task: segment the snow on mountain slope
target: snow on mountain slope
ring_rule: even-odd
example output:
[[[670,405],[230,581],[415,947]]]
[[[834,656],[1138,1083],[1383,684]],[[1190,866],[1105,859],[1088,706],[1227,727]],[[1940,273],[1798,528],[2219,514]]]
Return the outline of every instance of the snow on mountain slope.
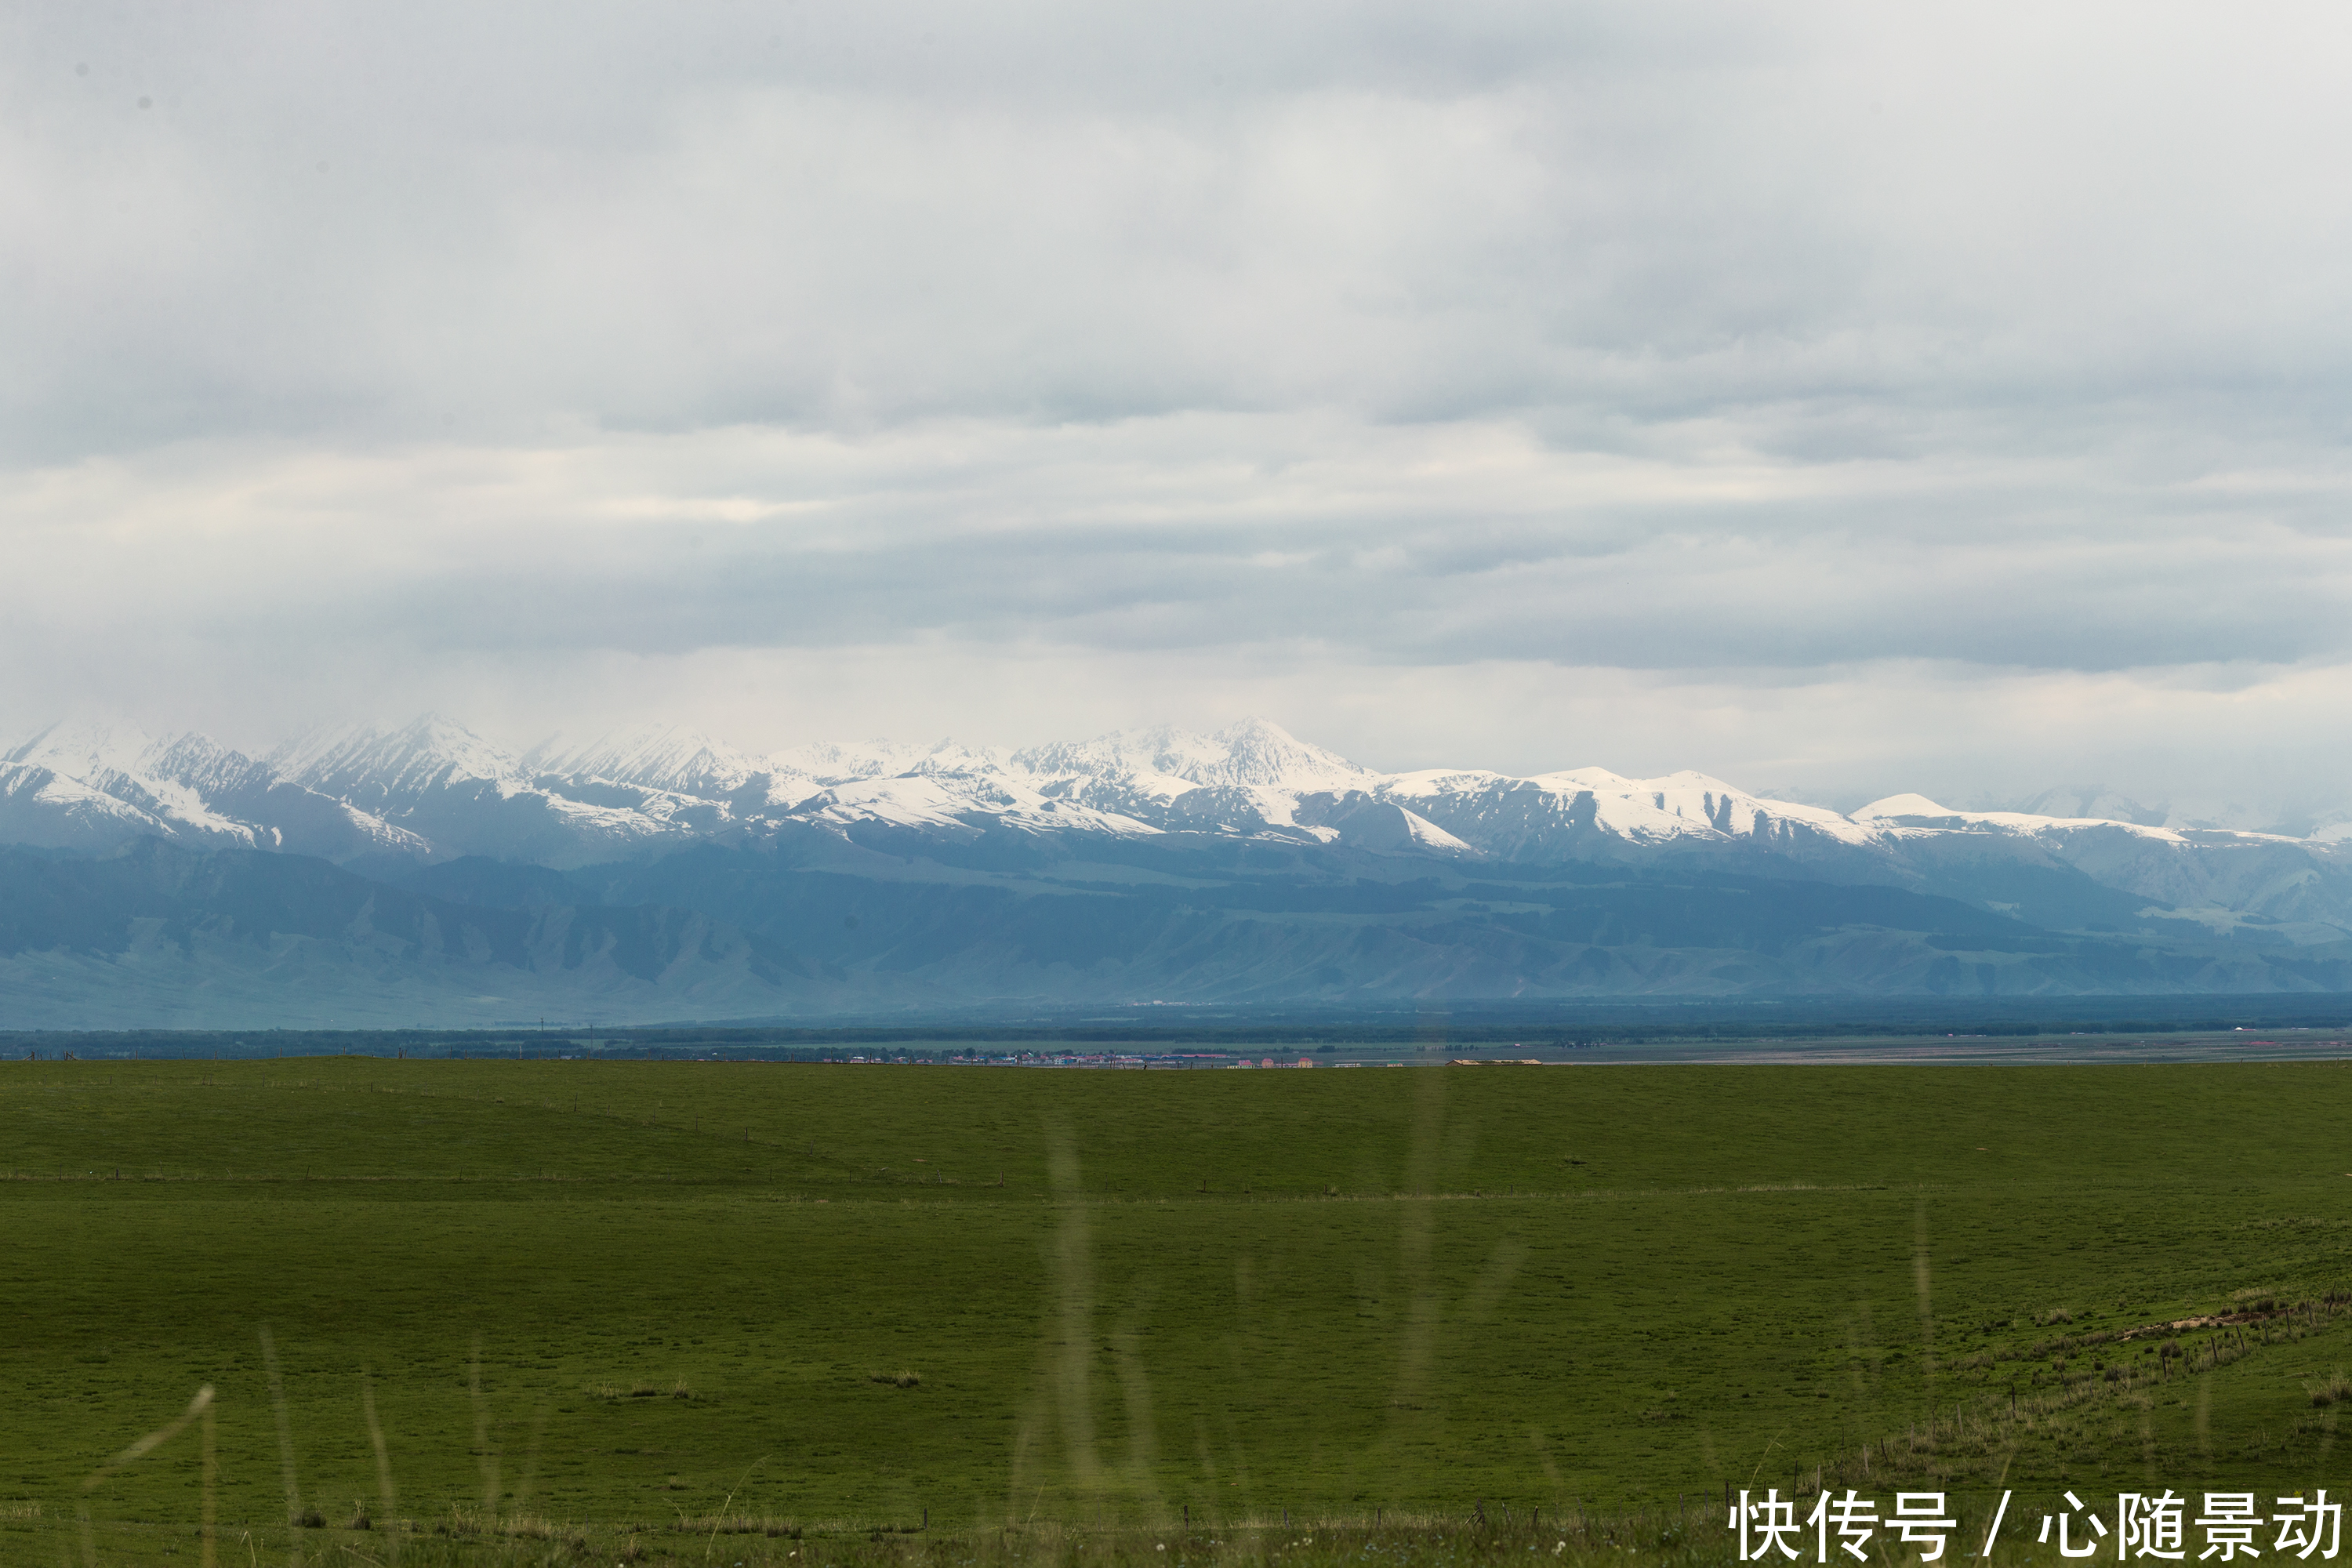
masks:
[[[1777,801],[1767,802],[1707,775],[1686,770],[1652,780],[1627,780],[1598,768],[1540,776],[1533,782],[1563,791],[1580,790],[1592,795],[1599,826],[1633,838],[1660,838],[1707,832],[1733,838],[1758,838],[1800,827],[1843,843],[1860,845],[1874,841],[1871,833],[1840,814],[1824,808]]]
[[[2053,787],[2003,806],[1986,808],[1991,811],[2056,819],[2116,821],[2146,826],[2176,826],[2167,806],[2150,806],[2101,784]]]
[[[340,858],[368,851],[417,856],[430,851],[425,841],[359,807],[283,778],[272,767],[193,731],[151,750],[140,764],[150,777],[167,781],[187,791],[215,814],[251,829],[256,846]]]
[[[360,727],[296,743],[278,756],[295,780],[471,853],[544,854],[544,829],[559,826],[606,853],[696,833],[794,820],[839,827],[859,822],[963,834],[989,819],[1022,831],[1194,832],[1331,842],[1369,835],[1391,849],[1535,858],[1613,844],[1634,848],[1679,842],[1773,847],[1801,841],[1866,846],[1875,832],[1826,809],[1763,801],[1696,772],[1642,781],[1591,768],[1519,780],[1480,771],[1382,775],[1255,718],[1205,736],[1167,726],[1005,753],[957,744],[813,743],[754,759],[688,729],[656,726],[513,757],[451,721],[431,717],[394,733]],[[498,801],[530,806],[528,830],[503,839],[484,821],[459,829],[446,808],[458,795],[478,819]],[[1377,819],[1302,804],[1360,795],[1408,814]]]
[[[951,774],[1003,771],[994,752],[973,752],[950,739],[927,746],[906,744],[878,739],[859,742],[813,742],[777,752],[764,759],[764,765],[777,773],[803,775],[825,786],[866,779],[919,773]]]
[[[1922,795],[1892,795],[1852,814],[1760,797],[1695,771],[1643,780],[1589,766],[1519,778],[1480,769],[1380,773],[1255,718],[1204,735],[1167,726],[1007,752],[955,743],[811,743],[761,756],[684,726],[653,725],[512,753],[453,721],[430,715],[394,730],[357,724],[299,738],[260,762],[194,734],[160,740],[125,725],[56,724],[0,752],[0,839],[64,847],[102,847],[141,836],[299,851],[340,859],[384,851],[427,859],[474,854],[565,868],[623,860],[713,838],[752,843],[813,828],[855,837],[879,830],[961,841],[1000,831],[1034,838],[1194,835],[1463,859],[1641,863],[1664,856],[1785,877],[1983,890],[1958,894],[2010,909],[1994,882],[2080,874],[2170,919],[2282,921],[2317,942],[2352,933],[2352,829],[2305,840],[2105,818],[1951,809]],[[2105,804],[2112,792],[2074,792],[2071,797]]]
[[[76,721],[55,723],[37,731],[0,755],[0,762],[48,768],[62,776],[89,781],[118,775],[136,775],[141,760],[159,748],[155,738],[134,726],[105,721]]]
[[[1418,848],[1433,853],[1454,854],[1475,853],[1468,844],[1406,808],[1398,807],[1402,829],[1408,840]]]
[[[970,802],[942,787],[935,779],[895,776],[851,781],[827,789],[802,809],[807,819],[835,825],[874,824],[909,828],[944,830],[960,836],[977,831],[959,815],[970,808]]]
[[[1915,856],[1974,837],[2002,846],[2028,846],[2104,887],[2128,891],[2151,900],[2149,914],[2167,914],[2230,930],[2250,916],[2275,924],[2283,940],[2327,942],[2352,937],[2352,859],[2332,842],[2220,829],[2179,829],[2100,818],[2050,818],[2019,813],[1957,811],[1913,793],[1873,802],[1853,813],[1855,821],[1912,841]]]
[[[345,858],[368,851],[424,853],[426,844],[363,811],[286,781],[268,765],[194,731],[159,740],[126,724],[56,724],[11,747],[0,760],[0,838],[64,847],[100,847],[143,836],[186,843],[254,847]]]
[[[311,788],[347,798],[364,795],[396,801],[458,784],[489,784],[506,795],[526,794],[531,789],[520,761],[463,726],[436,715],[428,715],[389,733],[363,723],[315,731],[280,748],[268,760],[281,774]]]
[[[2218,830],[2294,839],[2330,840],[2345,837],[2352,824],[2352,796],[2335,787],[2300,791],[2273,787],[2266,796],[2252,800],[2220,798],[2165,798],[2150,804],[2104,785],[2065,785],[2000,802],[1982,801],[1964,810],[2066,820],[2094,820],[2166,827],[2183,832]]]
[[[273,753],[272,763],[297,783],[350,804],[429,844],[436,856],[478,855],[567,866],[626,856],[655,843],[685,839],[725,826],[725,811],[697,799],[630,786],[599,787],[594,780],[553,790],[532,781],[521,761],[464,726],[431,714],[394,731],[357,724],[303,737]]]
[[[1170,726],[1024,749],[1003,760],[1003,767],[1046,795],[1116,817],[1170,831],[1265,837],[1307,842],[1329,842],[1348,837],[1345,830],[1300,818],[1300,803],[1310,797],[1363,791],[1379,775],[1323,748],[1300,742],[1270,721],[1254,717],[1206,736]]]
[[[172,781],[210,801],[278,779],[268,765],[200,733],[192,731],[167,742],[159,742],[140,755],[138,770],[149,777]]]
[[[1132,836],[1158,831],[1139,821],[1044,795],[1017,784],[968,775],[917,774],[854,781],[827,789],[794,810],[795,818],[838,827],[869,825],[946,832],[960,837],[977,835],[990,819],[1012,829],[1034,834],[1079,830]]]
[[[764,764],[688,726],[651,725],[608,733],[578,746],[566,745],[558,736],[524,753],[520,765],[530,774],[575,779],[602,779],[687,796],[717,797],[733,794],[767,768]]]
[[[1424,854],[1448,858],[1481,858],[1479,851],[1406,806],[1360,790],[1339,795],[1321,794],[1302,798],[1296,808],[1295,822],[1325,842],[1339,841],[1361,848],[1383,852]]]
[[[0,763],[0,840],[49,848],[101,849],[143,835],[170,838],[179,836],[174,826],[97,787],[61,776],[38,764]]]
[[[211,809],[202,791],[151,766],[156,757],[170,747],[132,726],[99,722],[53,724],[0,756],[0,762],[18,767],[41,770],[124,803],[159,824],[168,836],[250,845],[257,838],[250,827]]]
[[[1430,772],[1391,775],[1375,784],[1377,796],[1404,803],[1460,841],[1506,859],[1540,859],[1612,842],[1630,847],[1683,845],[1811,847],[1833,844],[1864,848],[1877,842],[1873,831],[1828,809],[1759,799],[1706,775],[1685,772],[1653,780],[1632,780],[1602,769],[1583,769],[1521,778],[1482,773]]]
[[[1304,794],[1360,787],[1377,775],[1333,752],[1299,741],[1269,721],[1253,717],[1206,736],[1164,725],[1139,732],[1116,731],[1087,742],[1033,747],[1013,754],[1011,763],[1022,772],[1039,778],[1108,777],[1177,781],[1195,786],[1264,786]]]
[[[2094,830],[2112,831],[2160,842],[2186,844],[2190,838],[2174,828],[2106,817],[2055,817],[2012,812],[1967,811],[1946,807],[1918,794],[1906,794],[1872,802],[1852,813],[1852,820],[1861,825],[1941,831],[1980,831],[2043,836]],[[2267,836],[2224,833],[2229,837],[2262,837]]]

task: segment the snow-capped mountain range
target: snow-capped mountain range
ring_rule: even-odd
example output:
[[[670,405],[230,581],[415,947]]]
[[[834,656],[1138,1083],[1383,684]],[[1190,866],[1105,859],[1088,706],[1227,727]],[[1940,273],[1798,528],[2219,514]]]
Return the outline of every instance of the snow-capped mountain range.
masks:
[[[194,733],[153,735],[122,724],[58,723],[0,750],[0,1024],[492,1019],[592,1007],[608,1017],[777,1016],[837,1010],[1176,999],[1297,1002],[1372,998],[2352,992],[2352,811],[2319,814],[2299,836],[2199,826],[2140,809],[2102,816],[2098,791],[2063,792],[2075,815],[1956,808],[1911,794],[1844,812],[1768,797],[1695,772],[1637,780],[1593,767],[1521,777],[1475,769],[1377,773],[1255,719],[1206,735],[1163,728],[1020,750],[866,742],[749,753],[676,725],[509,751],[445,718],[399,727],[323,730],[255,758]]]
[[[658,726],[510,752],[450,720],[429,716],[395,730],[360,725],[314,732],[255,759],[194,733],[155,736],[121,725],[60,722],[0,751],[0,842],[93,850],[149,836],[192,847],[247,847],[376,864],[385,856],[430,862],[473,855],[566,868],[639,858],[703,841],[756,844],[784,832],[964,843],[1006,833],[1039,841],[1199,835],[1472,861],[1540,864],[1701,854],[1746,869],[1836,880],[1909,882],[1986,859],[2071,868],[2218,924],[2250,916],[2328,925],[2352,920],[2352,824],[2330,820],[2305,838],[2100,817],[1955,810],[1915,794],[1885,798],[1850,813],[1762,797],[1696,772],[1637,780],[1592,767],[1519,778],[1475,769],[1378,773],[1255,718],[1205,735],[1166,727],[1013,751],[885,742],[809,744],[756,756],[681,726]]]

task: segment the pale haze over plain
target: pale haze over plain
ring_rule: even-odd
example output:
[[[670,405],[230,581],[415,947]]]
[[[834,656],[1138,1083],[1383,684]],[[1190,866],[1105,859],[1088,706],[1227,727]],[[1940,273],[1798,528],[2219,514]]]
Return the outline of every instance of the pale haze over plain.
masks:
[[[2095,782],[2149,801],[2341,798],[2352,753],[2352,381],[2350,11],[2315,5],[925,5],[798,1],[755,6],[13,6],[0,22],[0,648],[7,728],[100,710],[261,748],[310,723],[439,710],[511,743],[655,718],[689,721],[747,749],[870,733],[1013,745],[1162,721],[1207,728],[1255,712],[1375,767],[1685,769],[1845,805],[1899,789],[1967,800]]]

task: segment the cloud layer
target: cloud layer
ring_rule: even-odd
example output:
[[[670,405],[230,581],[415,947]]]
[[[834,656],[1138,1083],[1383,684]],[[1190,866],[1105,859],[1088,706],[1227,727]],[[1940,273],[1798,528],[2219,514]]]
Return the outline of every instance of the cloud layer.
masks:
[[[2003,791],[2095,775],[2147,794],[2325,790],[2352,756],[2337,717],[2352,697],[2346,247],[2348,22],[2328,8],[1990,7],[1946,16],[1873,6],[1379,7],[862,7],[793,0],[771,7],[43,12],[7,23],[0,141],[0,641],[16,722],[73,706],[196,708],[246,737],[337,712],[438,705],[486,722],[593,724],[680,711],[758,744],[845,726],[1024,740],[1163,717],[1203,723],[1255,709],[1378,764],[1696,766],[1769,787]]]

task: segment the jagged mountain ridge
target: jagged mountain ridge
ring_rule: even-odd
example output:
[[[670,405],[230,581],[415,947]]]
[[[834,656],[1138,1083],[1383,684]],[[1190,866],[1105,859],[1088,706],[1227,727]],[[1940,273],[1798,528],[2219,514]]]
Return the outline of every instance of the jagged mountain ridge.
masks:
[[[1205,736],[1165,727],[1010,752],[960,744],[824,743],[755,756],[684,726],[656,726],[510,752],[446,718],[429,716],[393,731],[359,724],[308,735],[256,760],[194,734],[158,738],[117,726],[55,725],[0,755],[0,841],[91,850],[147,836],[187,845],[297,851],[343,863],[479,856],[562,868],[646,858],[701,843],[759,844],[805,829],[930,855],[998,843],[1005,853],[1075,854],[1085,842],[1196,836],[1433,858],[1536,865],[1695,858],[1738,872],[1959,893],[1997,912],[2022,908],[2011,885],[2045,874],[2076,878],[2145,900],[2164,917],[2226,934],[2250,920],[2313,943],[2352,933],[2352,844],[2107,819],[1952,810],[1918,795],[1894,796],[1850,813],[1764,798],[1696,772],[1636,780],[1593,767],[1519,778],[1475,769],[1378,773],[1255,718]]]
[[[58,723],[0,752],[0,842],[67,848],[103,848],[136,837],[304,853],[337,860],[371,853],[431,854],[431,843],[340,797],[295,783],[273,763],[249,757],[194,732],[160,740],[127,726]]]

